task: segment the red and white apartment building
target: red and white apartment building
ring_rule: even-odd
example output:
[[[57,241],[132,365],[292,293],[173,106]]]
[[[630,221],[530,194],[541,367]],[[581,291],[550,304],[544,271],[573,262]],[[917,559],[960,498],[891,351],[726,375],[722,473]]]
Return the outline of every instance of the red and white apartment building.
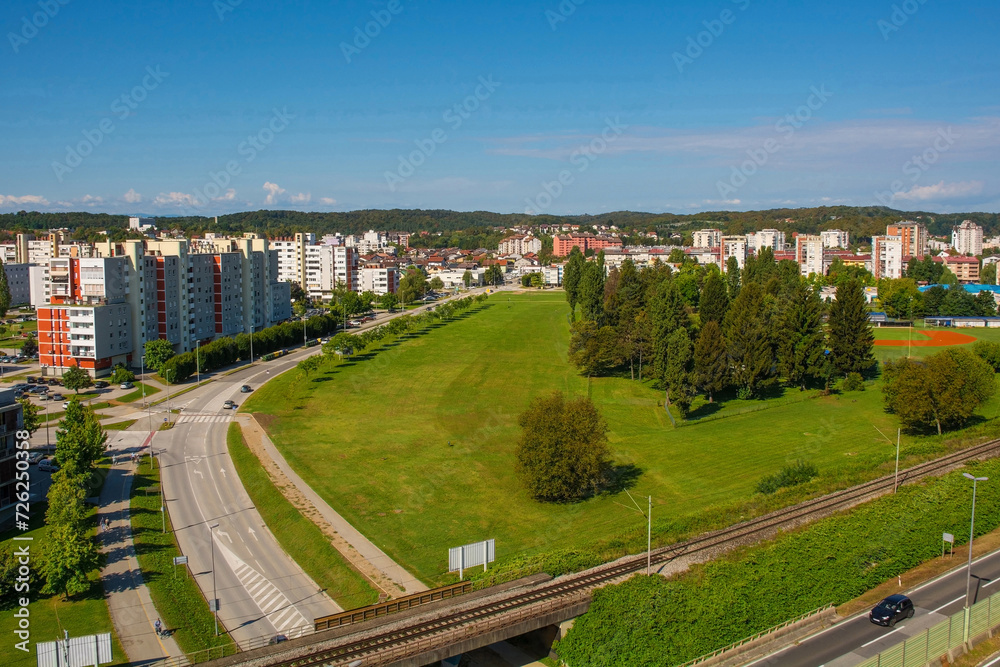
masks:
[[[193,245],[187,240],[106,242],[94,244],[95,258],[61,258],[49,260],[50,303],[38,309],[39,356],[44,375],[58,376],[74,365],[96,376],[107,374],[118,363],[139,367],[146,341],[167,339],[180,354],[217,338],[256,331],[291,318],[290,284],[278,281],[276,253],[268,248],[268,241],[250,235],[239,239],[201,240]]]

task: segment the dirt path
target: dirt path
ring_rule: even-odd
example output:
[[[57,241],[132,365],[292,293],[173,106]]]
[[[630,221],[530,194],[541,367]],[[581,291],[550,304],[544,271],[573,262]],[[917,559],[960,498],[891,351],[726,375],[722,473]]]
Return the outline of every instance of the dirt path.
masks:
[[[969,335],[947,330],[924,332],[914,332],[914,333],[928,338],[918,338],[911,341],[905,340],[876,340],[874,344],[880,346],[905,347],[909,345],[915,347],[941,347],[966,344],[974,342],[978,339]]]

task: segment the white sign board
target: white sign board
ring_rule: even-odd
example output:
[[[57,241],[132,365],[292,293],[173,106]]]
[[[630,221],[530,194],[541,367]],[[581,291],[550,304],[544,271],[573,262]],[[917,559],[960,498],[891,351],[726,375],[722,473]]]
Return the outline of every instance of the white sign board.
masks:
[[[41,642],[36,645],[38,667],[89,667],[112,662],[112,646],[110,633],[85,636],[50,642]]]
[[[185,554],[184,556],[178,556],[173,558],[173,563],[175,566],[189,563],[188,562],[188,558]]]
[[[484,541],[449,549],[449,572],[459,571],[462,578],[464,569],[481,565],[486,569],[486,565],[495,560],[495,539]]]
[[[943,541],[953,544],[954,544],[954,535],[949,533],[943,533]]]

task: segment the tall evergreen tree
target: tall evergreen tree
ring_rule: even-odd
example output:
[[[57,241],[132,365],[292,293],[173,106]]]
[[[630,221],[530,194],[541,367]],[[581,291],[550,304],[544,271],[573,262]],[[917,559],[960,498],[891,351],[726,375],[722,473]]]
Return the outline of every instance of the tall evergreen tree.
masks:
[[[692,346],[688,330],[683,327],[679,327],[668,337],[666,346],[667,352],[665,375],[662,379],[667,391],[667,396],[670,404],[677,407],[682,417],[687,417],[694,394],[694,381],[693,372],[694,366]]]
[[[705,279],[699,302],[699,312],[702,326],[711,321],[722,324],[729,305],[729,299],[726,284],[721,274],[714,270],[709,270]]]
[[[865,300],[863,288],[859,280],[847,280],[837,288],[835,301],[831,304],[829,318],[829,339],[832,361],[836,370],[845,376],[851,372],[866,373],[874,364],[873,348],[874,344],[874,336],[869,319],[869,312]]]
[[[668,353],[668,340],[671,334],[677,329],[688,325],[688,318],[684,306],[683,300],[673,280],[668,278],[661,283],[654,297],[649,309],[652,338],[652,353],[655,376],[661,380],[666,376]]]
[[[778,345],[777,349],[778,369],[785,377],[790,384],[797,385],[804,391],[807,379],[823,377],[823,368],[825,360],[825,338],[822,319],[822,304],[817,292],[802,280],[792,294],[781,317],[777,333]]]
[[[734,301],[740,292],[741,286],[741,280],[739,264],[735,257],[730,257],[726,263],[726,276],[728,296],[730,302]]]
[[[602,266],[595,262],[587,262],[584,267],[578,288],[578,296],[581,309],[581,317],[585,320],[590,320],[602,325],[604,321],[604,312],[603,308],[604,298],[604,278]]]
[[[694,363],[695,383],[699,390],[705,392],[710,403],[714,401],[714,394],[724,389],[727,384],[729,365],[726,346],[719,323],[714,320],[710,320],[701,328],[694,350]]]
[[[726,317],[724,325],[733,383],[739,388],[742,397],[748,398],[759,395],[760,391],[772,381],[774,358],[766,312],[766,306],[762,289],[757,283],[751,283],[742,287],[738,296],[732,303]]]
[[[563,285],[567,300],[575,319],[575,312],[579,297],[578,289],[585,264],[584,258],[578,247],[574,246],[572,249],[563,274]]]

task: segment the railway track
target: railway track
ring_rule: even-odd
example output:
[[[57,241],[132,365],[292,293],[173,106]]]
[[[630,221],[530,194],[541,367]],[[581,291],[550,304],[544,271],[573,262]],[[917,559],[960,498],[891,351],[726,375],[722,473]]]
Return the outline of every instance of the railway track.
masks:
[[[319,640],[313,652],[293,658],[276,655],[246,662],[271,667],[309,667],[315,665],[347,665],[361,658],[366,666],[387,663],[420,654],[436,645],[447,645],[445,636],[470,638],[530,617],[576,605],[586,600],[594,589],[627,577],[644,569],[647,563],[645,554],[624,558],[580,573],[568,575],[530,589],[511,591],[508,596],[461,608],[461,598],[456,598],[456,609],[432,618],[422,615],[394,623],[392,617],[387,618],[384,627],[345,636],[332,642]],[[679,559],[706,560],[714,554],[765,539],[780,530],[786,530],[852,507],[864,501],[892,491],[896,483],[892,474],[839,491],[653,551],[649,560],[656,567]],[[1000,455],[1000,440],[995,440],[946,455],[938,459],[918,464],[899,472],[899,485],[945,472],[968,461]]]

